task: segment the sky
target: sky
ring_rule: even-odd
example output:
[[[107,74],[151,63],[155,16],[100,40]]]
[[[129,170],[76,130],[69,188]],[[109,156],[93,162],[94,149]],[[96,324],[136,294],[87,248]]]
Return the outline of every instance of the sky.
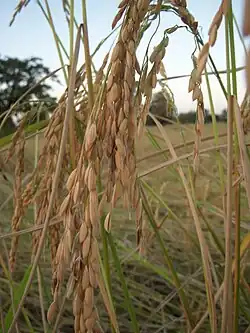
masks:
[[[2,0],[0,4],[1,18],[0,22],[1,56],[24,58],[34,56],[42,58],[44,64],[52,71],[61,66],[51,30],[36,1],[31,0],[29,4],[17,17],[13,25],[9,28],[9,23],[18,0]],[[193,68],[191,56],[195,46],[193,36],[184,29],[180,29],[170,36],[169,43],[163,63],[166,69],[168,77],[191,73]],[[111,31],[111,24],[116,13],[119,0],[87,0],[88,27],[91,53],[96,47]],[[207,41],[209,26],[220,4],[221,0],[187,0],[189,10],[199,23],[199,29],[204,40]],[[179,112],[185,112],[195,109],[197,103],[192,101],[192,95],[188,93],[188,79],[168,80],[168,84],[174,95],[175,102]],[[69,44],[68,28],[62,8],[60,0],[49,0],[56,30],[67,49]],[[226,58],[224,38],[224,25],[222,24],[219,31],[217,42],[211,50],[211,54],[219,70],[226,69]],[[161,41],[165,29],[180,23],[179,18],[170,13],[166,13],[161,16],[161,26],[151,43],[150,50]],[[226,101],[216,78],[210,76],[216,113],[220,113],[226,106]],[[115,39],[115,34],[103,45],[94,58],[94,62],[97,68],[101,65],[102,61]],[[245,62],[244,49],[236,31],[236,56],[237,66],[243,66]],[[233,0],[234,14],[241,29],[242,25],[243,0]],[[138,51],[138,60],[142,61],[149,39],[156,27],[156,23],[147,34]],[[239,103],[245,94],[245,79],[244,72],[238,72],[238,85]],[[53,94],[58,97],[63,93],[65,86],[63,75],[59,74],[62,85],[54,85]],[[75,0],[75,10],[77,22],[82,23],[81,0]],[[205,108],[209,108],[207,89],[204,79],[201,87],[204,95]],[[84,62],[84,55],[81,49],[80,64]],[[223,79],[226,86],[226,76],[222,75]]]

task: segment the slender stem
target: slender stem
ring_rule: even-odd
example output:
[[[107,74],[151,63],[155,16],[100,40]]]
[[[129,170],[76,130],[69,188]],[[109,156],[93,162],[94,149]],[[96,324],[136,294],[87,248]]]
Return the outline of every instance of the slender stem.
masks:
[[[61,65],[63,67],[63,71],[64,77],[66,84],[68,83],[68,78],[67,73],[65,67],[64,61],[62,55],[61,49],[59,44],[57,36],[58,36],[56,32],[54,24],[53,19],[48,2],[48,0],[44,0],[45,2],[47,13],[49,20],[50,25],[54,38],[58,54]],[[41,8],[42,6],[42,5],[40,1],[38,0],[38,3]]]
[[[235,242],[235,254],[236,266],[234,278],[234,316],[233,321],[234,333],[237,333],[239,330],[238,326],[239,316],[239,297],[240,289],[239,291],[240,283],[240,183],[235,188],[235,198],[234,200],[236,216]],[[237,101],[237,83],[236,62],[235,44],[234,31],[234,22],[236,25],[236,29],[238,26],[233,14],[232,1],[230,1],[229,14],[228,12],[229,20],[229,28],[230,48],[232,71],[232,81],[233,93]],[[234,137],[235,159],[235,165],[239,164],[240,157],[239,142],[237,127],[235,120],[234,123]],[[234,174],[238,175],[238,171],[234,170]],[[235,108],[234,113],[238,112],[238,108]],[[243,42],[243,46],[246,52],[244,41]],[[242,37],[239,31],[240,38]]]
[[[47,333],[47,325],[45,312],[44,305],[43,291],[42,284],[42,276],[41,271],[39,266],[38,265],[37,270],[38,287],[39,293],[39,298],[41,311],[43,327],[44,333]],[[39,151],[39,140],[38,129],[36,132],[35,142],[34,157],[34,169],[36,169],[38,161]],[[37,115],[37,123],[39,123],[40,119],[40,114],[44,104],[42,102],[41,105],[38,110]],[[34,210],[34,222],[36,221],[37,217],[37,206],[36,201],[33,206]]]
[[[57,33],[56,32],[56,36],[55,36],[57,41],[58,41],[59,44],[62,49],[62,50],[68,60],[69,58],[69,56],[67,51],[65,47],[62,42]],[[50,20],[48,15],[43,7],[39,1],[38,0],[38,4],[41,10],[49,25],[50,25]]]
[[[70,64],[72,64],[74,52],[74,0],[70,0]]]
[[[217,124],[216,119],[215,110],[213,101],[212,92],[210,84],[207,73],[207,69],[205,67],[205,75],[208,93],[209,100],[210,106],[210,112],[211,112],[213,128],[215,145],[218,146],[219,144],[219,136]],[[225,192],[225,186],[224,175],[221,157],[220,153],[219,152],[216,154],[218,167],[219,172],[221,185],[221,190],[223,196]]]
[[[161,82],[177,79],[188,78],[190,77],[190,74],[184,74],[180,75],[171,76],[164,78],[158,80]],[[217,72],[213,71],[207,72],[207,74],[208,76],[220,74],[227,74],[227,69],[225,70],[218,70]],[[241,66],[236,68],[236,72],[242,71],[245,70],[246,67],[245,66]],[[205,73],[202,73],[201,76],[206,75]]]
[[[230,0],[230,4],[228,16],[229,16],[228,19],[229,20],[228,25],[229,30],[230,48],[231,61],[232,71],[231,73],[232,77],[232,85],[233,93],[237,100],[237,82],[236,63],[236,57],[234,32],[233,17],[232,4],[232,0]]]
[[[209,57],[208,57],[211,63],[213,69],[221,87],[224,95],[227,100],[227,92],[221,78],[214,62],[213,59],[209,53]],[[198,36],[197,38],[196,36],[198,43],[200,43],[203,47],[204,45],[204,43],[201,37],[202,36]]]
[[[242,44],[244,51],[246,57],[247,54],[247,49],[245,44],[244,39],[243,37],[237,21],[235,16],[233,13],[233,20],[237,31]]]
[[[225,19],[225,34],[226,52],[226,58],[227,76],[227,95],[231,95],[231,78],[230,74],[231,72],[230,55],[230,48],[229,39],[228,22],[228,16],[226,16]]]
[[[228,105],[228,138],[227,161],[227,210],[225,231],[226,235],[225,240],[225,263],[224,284],[223,307],[221,333],[228,333],[232,332],[232,325],[230,325],[232,318],[231,308],[232,300],[232,243],[232,187],[233,157],[233,107],[234,103],[233,96],[229,96]]]
[[[94,100],[93,83],[92,79],[91,62],[90,50],[89,45],[88,28],[87,19],[86,0],[82,0],[82,6],[83,26],[84,44],[85,60],[87,77],[88,89],[88,100],[90,111],[90,113],[92,109],[94,104]]]
[[[234,278],[234,333],[238,333],[239,331],[239,317],[240,285],[240,247],[241,243],[240,234],[240,206],[239,202],[240,196],[240,187],[236,185],[235,192],[235,216],[236,220],[235,223],[235,260],[236,264]]]
[[[42,284],[42,276],[40,266],[38,266],[37,269],[38,286],[39,292],[39,298],[41,310],[42,318],[43,328],[43,332],[46,333],[47,333],[47,324],[45,312],[44,303],[43,291]]]
[[[76,164],[76,148],[75,127],[75,118],[74,116],[75,112],[74,103],[73,103],[71,108],[69,126],[69,144],[70,148],[71,164],[73,169],[75,168]],[[70,73],[74,59],[74,0],[70,0],[70,22],[69,26],[70,44],[70,60],[69,73]]]

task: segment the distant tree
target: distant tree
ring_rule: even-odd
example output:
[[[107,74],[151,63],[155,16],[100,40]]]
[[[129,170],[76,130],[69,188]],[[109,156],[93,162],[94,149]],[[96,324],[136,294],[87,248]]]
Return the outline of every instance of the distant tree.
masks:
[[[195,123],[196,119],[196,112],[194,111],[190,111],[186,113],[180,113],[178,117],[178,118],[181,124],[182,123]]]
[[[227,109],[223,109],[221,113],[221,117],[220,115],[221,121],[226,122],[227,122]]]
[[[212,117],[208,109],[205,109],[204,112],[204,119],[205,123],[211,123],[212,121]]]
[[[190,111],[186,113],[180,113],[178,117],[180,122],[183,123],[194,123],[196,122],[196,118],[197,116],[196,111]],[[206,108],[204,111],[204,119],[205,123],[211,123],[212,121],[212,116]],[[221,116],[216,114],[215,117],[217,122],[221,121]]]
[[[150,106],[149,112],[156,116],[160,123],[165,124],[169,124],[172,123],[167,120],[171,120],[174,119],[175,115],[176,105],[175,107],[174,102],[171,96],[167,90],[163,88],[162,90],[157,92],[153,94]],[[155,125],[155,123],[149,115],[147,118],[146,125]]]
[[[49,92],[51,90],[51,86],[45,82],[38,84],[39,80],[49,74],[50,72],[49,68],[43,65],[42,60],[36,57],[32,57],[27,59],[21,60],[17,58],[5,57],[0,57],[0,116],[2,116],[5,111],[9,110],[12,105],[28,90],[37,84],[37,86],[27,95],[25,97],[15,110],[14,116],[21,113],[25,113],[30,110],[32,105],[37,104],[43,101],[46,108],[54,108],[56,104],[56,99],[51,96]],[[0,134],[0,137],[15,131],[15,124],[12,117],[9,117],[3,129]],[[51,79],[59,83],[57,76],[53,75]],[[40,119],[44,119],[44,114],[40,114]]]

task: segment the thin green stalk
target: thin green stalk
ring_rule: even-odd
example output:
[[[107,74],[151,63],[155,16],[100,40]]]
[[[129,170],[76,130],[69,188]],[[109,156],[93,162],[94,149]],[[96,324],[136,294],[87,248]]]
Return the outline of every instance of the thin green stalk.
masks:
[[[72,64],[74,53],[74,0],[70,0],[70,20],[69,31],[70,39],[69,37],[70,43],[70,64]]]
[[[40,306],[41,310],[42,320],[44,333],[47,333],[47,325],[45,312],[44,305],[43,289],[42,282],[42,274],[39,266],[38,264],[37,271],[38,286],[39,294]],[[36,169],[38,161],[39,151],[39,135],[37,130],[37,134],[35,138],[34,160],[34,170]],[[42,102],[37,113],[37,121],[38,125],[40,121],[40,114],[44,104]],[[37,206],[36,201],[33,206],[34,208],[34,221],[36,221],[37,217]]]
[[[187,298],[185,292],[181,287],[181,284],[178,276],[173,265],[171,258],[170,258],[167,250],[160,234],[156,223],[153,216],[150,205],[149,204],[143,188],[141,186],[141,191],[143,207],[144,210],[154,231],[157,238],[159,244],[163,252],[166,263],[172,275],[173,281],[178,291],[179,297],[184,309],[185,316],[188,322],[189,329],[194,327],[194,321],[192,317],[192,313],[190,307],[189,307]]]
[[[231,333],[233,328],[232,327],[232,269],[232,183],[233,161],[233,98],[234,97],[230,96],[228,106],[228,146],[227,159],[228,157],[227,166],[227,211],[225,229],[225,262],[224,283],[223,306],[222,316],[221,333]]]
[[[70,149],[71,163],[72,169],[75,169],[76,165],[76,147],[75,126],[75,111],[74,102],[72,105],[70,118],[69,125],[69,141]],[[70,56],[69,75],[70,75],[71,68],[73,63],[74,63],[74,15],[74,0],[70,0],[70,12],[69,33],[70,52]],[[79,47],[80,45],[80,39],[79,41]]]
[[[240,210],[240,184],[237,184],[234,190],[235,198],[234,202],[236,214],[237,214],[236,219],[235,242],[235,255],[236,265],[234,279],[234,316],[233,320],[234,328],[234,333],[238,332],[239,313],[240,283]],[[237,28],[237,23],[234,19],[232,4],[232,1],[230,1],[228,16],[228,25],[230,44],[231,65],[232,73],[231,72],[232,80],[232,85],[234,98],[237,100],[238,93],[237,88],[236,58],[235,42],[234,31],[234,21]],[[239,141],[237,127],[235,120],[234,122],[234,138],[235,160],[235,165],[239,165],[240,156],[239,145]],[[238,109],[234,107],[234,112],[238,112]],[[238,174],[237,169],[234,173]],[[242,46],[245,46],[244,41]],[[239,35],[241,39],[241,34],[239,34]]]
[[[226,15],[225,20],[225,34],[226,52],[226,58],[227,76],[227,96],[231,95],[232,94],[231,89],[231,80],[230,71],[231,67],[230,60],[230,42],[229,38],[228,21],[228,15]]]
[[[57,35],[59,34],[56,34],[56,38],[65,55],[68,60],[69,58],[69,57],[68,53],[59,36]],[[40,2],[41,1],[37,1],[37,3],[41,10],[49,25],[50,25],[50,20],[48,15],[43,7]]]
[[[170,77],[159,79],[160,83],[161,82],[172,80],[186,78],[190,78],[190,74],[181,74],[183,75],[168,76]],[[217,72],[213,71],[207,72],[207,74],[208,76],[215,75],[215,76],[219,74],[226,74],[227,72],[227,70],[218,70]],[[245,70],[245,66],[239,66],[241,67],[237,67],[236,70],[237,72]],[[205,75],[205,73],[202,73],[201,76]]]
[[[210,319],[211,329],[213,333],[217,332],[217,320],[213,290],[213,283],[212,279],[210,266],[209,261],[209,250],[207,244],[201,225],[198,215],[196,205],[192,197],[182,166],[177,162],[177,169],[182,183],[185,190],[186,194],[192,214],[200,246],[203,268],[207,296],[208,306],[210,315]],[[172,158],[177,158],[177,156],[170,139],[166,131],[164,131],[163,127],[157,119],[152,115],[150,115],[156,124],[161,134],[165,141],[167,146],[169,147]]]
[[[109,259],[108,237],[108,236],[104,226],[105,218],[105,216],[102,216],[101,219],[101,230],[102,244],[103,246],[102,250],[103,256],[103,271],[105,275],[106,279],[106,286],[108,289],[108,293],[112,298],[112,290],[111,273],[111,269]],[[111,320],[111,328],[112,332],[115,332],[115,329]]]
[[[236,185],[235,192],[235,198],[234,202],[235,206],[235,216],[236,220],[235,231],[235,258],[236,264],[234,278],[234,316],[233,320],[234,326],[234,333],[238,333],[239,331],[239,317],[240,313],[239,309],[240,305],[240,247],[241,243],[240,234],[240,205],[238,202],[240,198],[240,187]]]
[[[215,145],[218,146],[219,144],[219,136],[217,123],[216,118],[214,105],[213,100],[212,92],[210,82],[208,76],[207,70],[205,67],[205,75],[207,88],[209,100],[211,116],[212,116],[212,122],[214,137]],[[223,169],[221,156],[219,151],[216,154],[216,159],[217,161],[220,178],[221,190],[222,196],[224,196],[225,190],[225,185],[224,174]]]
[[[111,278],[109,260],[109,255],[108,246],[107,233],[104,226],[105,216],[102,216],[101,219],[101,231],[103,247],[103,253],[104,269],[106,276],[109,289],[110,294],[111,292]]]
[[[242,44],[244,51],[245,55],[247,55],[247,50],[246,45],[244,41],[244,38],[243,37],[237,21],[235,16],[233,13],[233,20],[238,34]]]
[[[92,78],[91,64],[91,60],[89,44],[88,28],[87,19],[86,0],[82,0],[82,8],[83,26],[84,46],[85,58],[86,70],[87,74],[88,92],[88,100],[90,111],[90,113],[93,108],[94,102],[93,81]]]
[[[49,20],[49,24],[51,28],[56,46],[59,58],[61,65],[63,68],[63,72],[66,85],[68,85],[68,76],[65,68],[65,64],[63,59],[61,49],[58,40],[57,35],[54,24],[53,19],[48,1],[49,0],[44,0]],[[38,0],[38,3],[41,8],[42,6],[40,0]]]
[[[135,311],[132,303],[131,298],[124,275],[122,269],[118,255],[116,250],[116,246],[114,242],[113,237],[110,232],[107,235],[109,243],[113,257],[115,266],[117,270],[118,276],[119,276],[123,291],[123,295],[125,296],[125,300],[128,311],[130,316],[131,322],[131,326],[133,330],[133,333],[139,333],[138,321],[137,320]]]
[[[231,66],[233,66],[228,68],[231,69],[232,69],[231,76],[232,74],[232,87],[233,93],[237,100],[237,82],[236,63],[236,56],[235,43],[234,32],[233,15],[232,4],[232,0],[229,0],[230,3],[228,15],[228,24],[229,32],[230,46]]]
[[[211,63],[213,69],[221,87],[223,93],[226,99],[227,99],[227,92],[221,78],[214,62],[213,59],[209,53],[209,56],[208,57]],[[196,37],[198,43],[200,43],[203,47],[204,45],[204,43],[200,35]]]
[[[45,313],[44,302],[43,288],[42,281],[42,273],[39,265],[38,264],[37,271],[38,286],[39,292],[39,296],[42,319],[43,327],[43,332],[46,333],[48,332],[46,317]]]
[[[153,190],[151,186],[146,183],[145,181],[141,180],[140,181],[141,183],[150,194],[168,211],[169,215],[169,217],[172,217],[178,224],[181,229],[190,240],[192,243],[196,248],[199,252],[199,245],[194,237],[189,233],[188,232],[183,225],[183,221],[179,219],[177,215],[173,212],[166,202],[162,199],[160,195],[159,195]]]

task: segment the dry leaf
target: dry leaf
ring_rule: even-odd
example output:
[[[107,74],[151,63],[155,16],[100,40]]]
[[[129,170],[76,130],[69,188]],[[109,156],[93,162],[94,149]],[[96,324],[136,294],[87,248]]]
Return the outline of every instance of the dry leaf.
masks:
[[[217,38],[217,34],[218,28],[216,24],[212,27],[212,28],[209,35],[209,43],[211,47],[213,47],[215,43]]]
[[[208,34],[210,35],[212,28],[213,30],[214,25],[218,26],[217,27],[218,30],[219,28],[223,18],[223,9],[222,4],[221,4],[218,10],[213,19],[209,29]]]

